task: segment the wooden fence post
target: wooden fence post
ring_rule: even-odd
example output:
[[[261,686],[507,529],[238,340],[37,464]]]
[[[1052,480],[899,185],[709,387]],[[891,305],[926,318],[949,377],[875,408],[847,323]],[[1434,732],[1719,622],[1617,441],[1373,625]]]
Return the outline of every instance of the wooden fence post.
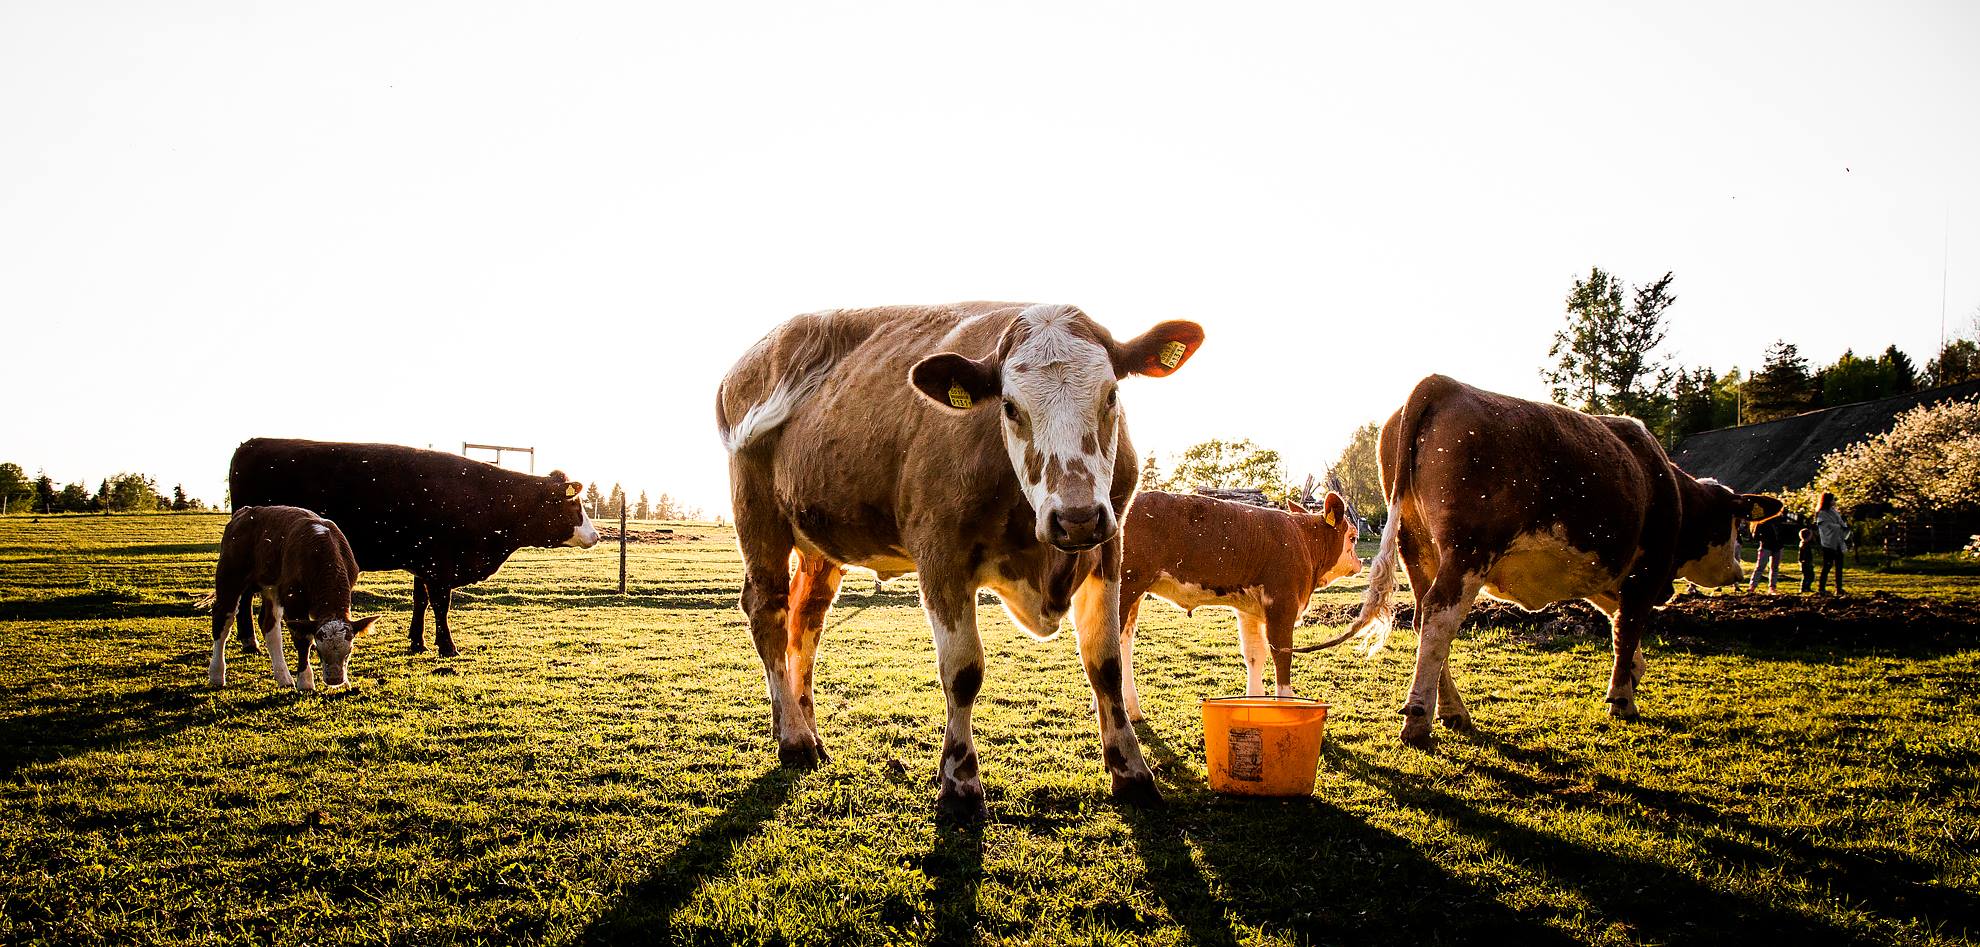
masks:
[[[619,585],[618,592],[621,597],[625,596],[627,591],[627,508],[622,494],[619,521],[619,550],[620,554],[619,571]]]

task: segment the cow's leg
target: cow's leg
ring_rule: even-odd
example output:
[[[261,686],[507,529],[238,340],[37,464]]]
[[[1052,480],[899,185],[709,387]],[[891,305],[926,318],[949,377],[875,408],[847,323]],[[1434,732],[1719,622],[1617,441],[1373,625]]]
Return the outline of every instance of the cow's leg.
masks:
[[[234,574],[231,564],[223,561],[217,572],[215,597],[211,612],[213,645],[209,668],[210,683],[215,687],[224,687],[226,680],[226,647],[229,636],[229,624],[238,621],[238,617],[246,607],[246,582]],[[252,650],[253,646],[251,619],[249,619],[247,644]]]
[[[1447,727],[1455,730],[1466,731],[1473,729],[1472,721],[1468,709],[1462,699],[1446,661],[1439,678],[1439,697],[1437,711],[1439,720]]]
[[[829,759],[817,730],[813,690],[813,668],[816,651],[826,615],[836,595],[844,574],[840,565],[822,557],[810,556],[800,552],[790,595],[785,683],[792,690],[785,698],[794,709],[791,722],[797,729],[786,731],[786,736],[815,748],[819,761]]]
[[[1266,637],[1271,647],[1270,653],[1274,666],[1276,696],[1283,697],[1296,696],[1291,684],[1292,652],[1294,630],[1298,620],[1301,603],[1295,603],[1290,595],[1269,605],[1265,618]]]
[[[772,732],[778,744],[779,761],[783,766],[812,767],[823,761],[822,749],[804,727],[796,724],[800,713],[788,696],[794,691],[786,681],[786,661],[789,639],[790,557],[794,547],[792,531],[769,496],[755,497],[750,488],[768,473],[758,474],[732,461],[732,497],[738,541],[745,568],[740,604],[748,619],[752,636],[764,669],[766,690],[771,706]]]
[[[1641,640],[1650,620],[1651,608],[1625,594],[1624,601],[1613,617],[1614,662],[1607,697],[1610,716],[1634,721],[1638,716],[1638,710],[1634,701],[1635,691],[1647,667],[1641,648]]]
[[[293,634],[293,641],[298,661],[298,675],[297,690],[304,692],[313,692],[315,688],[315,678],[312,661],[313,635],[307,632],[298,631]]]
[[[1264,669],[1266,657],[1270,650],[1265,619],[1259,616],[1240,611],[1237,615],[1240,649],[1247,671],[1247,696],[1264,696]]]
[[[976,623],[974,591],[967,577],[938,577],[925,570],[922,574],[923,606],[929,618],[946,705],[946,720],[943,745],[938,766],[939,791],[936,806],[938,819],[946,821],[969,821],[981,819],[986,813],[972,726],[973,705],[981,689],[985,667],[983,650]]]
[[[458,653],[450,633],[449,616],[452,587],[436,584],[429,584],[429,598],[432,606],[438,653],[443,658],[455,658]]]
[[[1124,608],[1122,618],[1121,645],[1122,693],[1127,715],[1130,721],[1144,720],[1133,675],[1133,650],[1134,638],[1137,628],[1141,596],[1137,596]]]
[[[289,669],[282,640],[283,611],[273,592],[265,589],[262,594],[262,633],[270,659],[274,680],[280,687],[289,688],[296,686]]]
[[[424,624],[428,601],[428,590],[424,579],[415,574],[413,578],[413,603],[409,629],[409,653],[423,653],[426,649],[424,634]]]
[[[1127,802],[1153,803],[1161,801],[1152,774],[1142,754],[1137,737],[1130,724],[1123,699],[1120,654],[1120,612],[1119,571],[1120,541],[1118,536],[1101,547],[1101,562],[1073,593],[1073,615],[1082,662],[1094,694],[1106,767],[1111,777],[1114,797]]]
[[[1443,562],[1440,575],[1432,581],[1427,593],[1419,596],[1415,623],[1419,638],[1416,667],[1407,702],[1401,712],[1406,717],[1400,738],[1407,744],[1426,749],[1431,738],[1431,719],[1436,715],[1442,682],[1448,670],[1448,656],[1462,620],[1483,582],[1459,561]]]
[[[251,655],[257,655],[262,651],[255,632],[253,613],[255,598],[253,590],[246,587],[243,581],[241,593],[237,597],[235,616],[237,637],[243,649]]]

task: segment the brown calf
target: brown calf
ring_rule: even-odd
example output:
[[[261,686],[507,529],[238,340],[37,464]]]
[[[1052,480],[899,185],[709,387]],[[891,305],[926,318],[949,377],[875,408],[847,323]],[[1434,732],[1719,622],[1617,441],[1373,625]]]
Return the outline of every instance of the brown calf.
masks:
[[[216,688],[226,683],[225,649],[229,619],[236,614],[236,606],[258,591],[261,598],[261,624],[276,683],[308,692],[314,689],[311,650],[322,660],[326,685],[339,686],[347,681],[349,659],[356,640],[377,618],[351,619],[351,593],[360,572],[347,540],[335,524],[303,508],[284,506],[262,506],[237,509],[223,533],[212,602],[213,638],[210,678]],[[285,623],[293,638],[300,662],[301,682],[291,678],[280,632]],[[239,637],[251,654],[256,650],[250,612],[239,609]]]
[[[1294,503],[1287,512],[1204,496],[1146,492],[1135,497],[1124,526],[1123,576],[1121,585],[1123,690],[1130,719],[1142,719],[1132,670],[1133,641],[1143,594],[1153,594],[1189,611],[1199,607],[1229,607],[1237,613],[1241,651],[1248,670],[1247,695],[1263,695],[1263,667],[1269,644],[1275,664],[1277,694],[1290,697],[1290,650],[1294,628],[1316,590],[1360,571],[1363,564],[1355,555],[1356,530],[1338,493],[1327,493],[1321,513],[1312,513]]]

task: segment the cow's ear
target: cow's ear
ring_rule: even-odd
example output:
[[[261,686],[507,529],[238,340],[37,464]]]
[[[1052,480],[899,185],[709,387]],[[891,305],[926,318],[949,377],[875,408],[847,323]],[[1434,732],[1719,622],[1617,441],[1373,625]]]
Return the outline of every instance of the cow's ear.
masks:
[[[583,487],[582,482],[570,481],[563,484],[563,499],[572,499],[576,498],[581,494]]]
[[[955,411],[968,411],[981,401],[1001,395],[1001,372],[997,366],[987,361],[972,360],[955,353],[941,353],[924,359],[912,367],[909,381],[924,397],[937,404]]]
[[[1289,496],[1285,502],[1286,509],[1290,512],[1303,515],[1310,512],[1296,500]]]
[[[1115,348],[1113,358],[1117,379],[1132,374],[1162,377],[1172,374],[1186,362],[1200,346],[1204,336],[1201,326],[1189,321],[1169,321],[1159,324],[1140,336]]]
[[[354,640],[368,629],[374,623],[378,620],[378,616],[371,616],[359,620],[353,623],[350,637]]]
[[[1330,491],[1326,496],[1323,507],[1326,524],[1331,527],[1339,525],[1345,513],[1345,503],[1338,493]]]
[[[1756,524],[1774,518],[1784,511],[1784,503],[1776,497],[1759,494],[1744,494],[1739,497],[1742,513],[1749,521]]]

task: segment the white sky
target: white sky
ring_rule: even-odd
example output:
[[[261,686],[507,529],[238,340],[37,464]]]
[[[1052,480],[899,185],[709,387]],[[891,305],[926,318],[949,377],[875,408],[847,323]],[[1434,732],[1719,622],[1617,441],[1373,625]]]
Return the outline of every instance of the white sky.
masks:
[[[540,470],[667,491],[726,514],[726,472],[711,413],[717,379],[753,340],[789,314],[839,306],[994,298],[1076,302],[1123,338],[1167,317],[1200,320],[1208,341],[1184,372],[1124,389],[1136,443],[1164,458],[1208,436],[1248,437],[1283,451],[1294,474],[1324,469],[1355,425],[1387,415],[1418,377],[1436,370],[1514,394],[1545,396],[1537,373],[1572,279],[1597,264],[1636,283],[1677,272],[1669,347],[1683,362],[1753,367],[1778,336],[1819,363],[1896,342],[1923,365],[1938,343],[1942,248],[1951,221],[1947,313],[1957,327],[1980,305],[1980,4],[1557,4],[1065,4],[154,4],[0,1],[0,457],[74,481],[133,467],[218,501],[233,445],[253,435],[392,441],[453,450],[464,440],[538,445]]]

